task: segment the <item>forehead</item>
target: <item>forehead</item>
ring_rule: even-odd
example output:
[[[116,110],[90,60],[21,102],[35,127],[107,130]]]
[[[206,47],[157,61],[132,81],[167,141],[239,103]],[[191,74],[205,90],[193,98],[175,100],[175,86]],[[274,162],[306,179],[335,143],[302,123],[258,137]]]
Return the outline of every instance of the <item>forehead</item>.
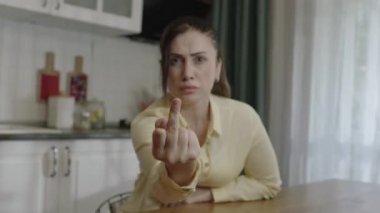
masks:
[[[175,37],[171,43],[170,48],[170,52],[173,53],[184,54],[188,54],[198,52],[206,52],[215,51],[215,50],[212,39],[207,35],[198,31],[194,30],[190,30],[186,32]]]

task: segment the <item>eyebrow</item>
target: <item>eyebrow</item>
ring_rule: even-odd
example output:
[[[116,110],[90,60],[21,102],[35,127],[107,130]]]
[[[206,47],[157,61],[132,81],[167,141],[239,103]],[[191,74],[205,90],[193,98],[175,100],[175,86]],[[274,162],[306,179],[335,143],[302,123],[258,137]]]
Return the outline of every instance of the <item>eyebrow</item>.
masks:
[[[206,52],[205,51],[201,51],[199,52],[192,53],[189,55],[194,56],[202,54],[206,54]],[[182,55],[178,53],[170,53],[170,55],[182,57]]]
[[[205,54],[207,52],[203,51],[198,52],[192,53],[189,55],[193,56],[201,54]]]

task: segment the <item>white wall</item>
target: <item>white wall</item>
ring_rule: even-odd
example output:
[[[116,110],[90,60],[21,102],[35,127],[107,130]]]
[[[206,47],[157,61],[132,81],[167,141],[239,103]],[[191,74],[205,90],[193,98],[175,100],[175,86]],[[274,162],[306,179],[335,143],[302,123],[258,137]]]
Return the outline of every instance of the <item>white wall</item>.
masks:
[[[0,122],[17,121],[39,122],[46,120],[46,105],[37,101],[38,87],[38,70],[45,67],[45,51],[52,51],[56,54],[55,67],[61,74],[60,90],[66,91],[66,73],[73,70],[75,56],[81,54],[84,58],[84,71],[89,77],[88,97],[95,97],[105,102],[108,122],[113,122],[126,117],[130,119],[137,113],[138,101],[142,99],[142,91],[146,90],[160,96],[159,73],[159,52],[158,45],[134,42],[126,38],[112,38],[48,27],[2,19],[0,19]]]

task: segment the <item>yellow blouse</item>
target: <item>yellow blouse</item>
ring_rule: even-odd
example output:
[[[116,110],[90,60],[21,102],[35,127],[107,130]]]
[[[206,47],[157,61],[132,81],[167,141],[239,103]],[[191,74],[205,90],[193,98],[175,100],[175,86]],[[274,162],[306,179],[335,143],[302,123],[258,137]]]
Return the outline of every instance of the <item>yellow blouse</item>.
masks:
[[[273,198],[280,191],[281,181],[276,157],[271,143],[259,117],[253,108],[243,102],[212,95],[210,99],[211,119],[206,140],[201,149],[201,154],[197,161],[197,168],[195,176],[190,184],[182,187],[178,185],[168,177],[164,164],[153,157],[152,152],[152,133],[154,129],[155,121],[159,118],[168,117],[169,109],[169,97],[164,97],[154,103],[133,120],[131,131],[133,144],[140,163],[140,173],[136,182],[134,191],[124,207],[124,212],[135,212],[158,209],[161,204],[173,203],[183,200],[193,192],[197,186],[202,187],[211,187],[214,202],[243,201]],[[180,115],[180,127],[187,127],[186,121]]]

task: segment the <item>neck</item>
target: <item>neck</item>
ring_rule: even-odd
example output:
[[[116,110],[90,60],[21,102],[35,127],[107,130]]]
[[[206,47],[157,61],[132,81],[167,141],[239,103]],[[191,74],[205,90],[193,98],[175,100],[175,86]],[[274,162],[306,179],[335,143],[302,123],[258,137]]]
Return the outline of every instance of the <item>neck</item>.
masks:
[[[205,98],[205,99],[193,104],[185,104],[183,103],[181,110],[181,114],[187,122],[190,128],[194,131],[198,138],[198,140],[201,146],[205,143],[210,119],[210,97]]]
[[[186,104],[182,105],[181,113],[182,115],[186,120],[189,124],[191,128],[197,126],[199,127],[205,125],[203,124],[208,124],[209,117],[209,100],[206,101],[201,101],[197,103],[185,105]]]

